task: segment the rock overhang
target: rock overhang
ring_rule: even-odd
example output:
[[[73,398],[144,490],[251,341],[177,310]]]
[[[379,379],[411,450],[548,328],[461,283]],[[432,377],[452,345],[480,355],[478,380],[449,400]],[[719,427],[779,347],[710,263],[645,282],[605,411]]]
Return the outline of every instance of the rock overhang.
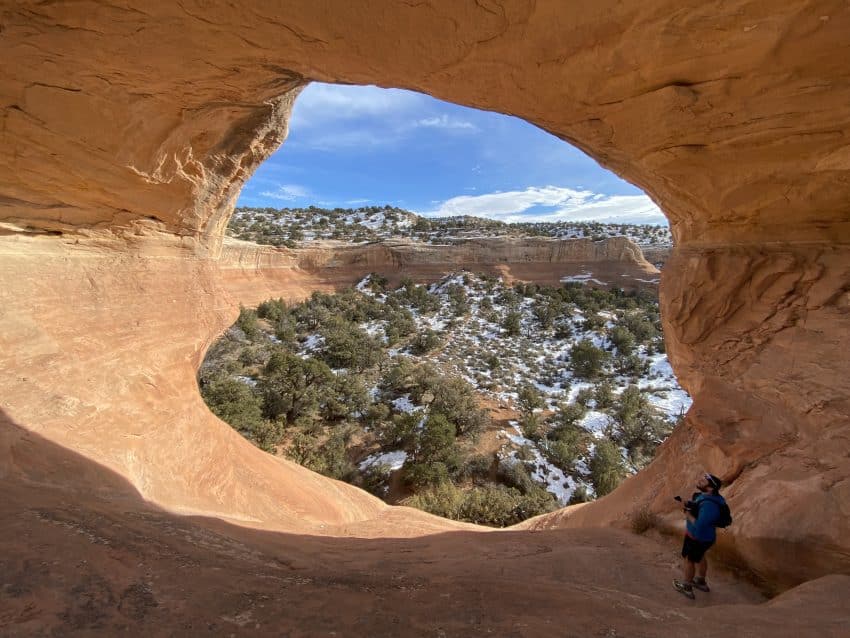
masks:
[[[661,304],[672,364],[696,400],[689,417],[649,470],[579,517],[552,517],[541,525],[608,523],[639,503],[663,510],[663,492],[686,481],[695,463],[722,467],[735,507],[750,508],[728,542],[749,549],[763,571],[787,569],[754,549],[760,543],[795,535],[780,519],[830,514],[825,538],[797,534],[794,543],[830,553],[842,572],[850,521],[839,506],[850,467],[844,452],[850,426],[848,363],[837,355],[848,348],[847,282],[850,278],[850,141],[850,72],[841,54],[850,23],[847,8],[835,3],[798,0],[780,6],[711,2],[686,10],[673,1],[646,4],[600,3],[579,12],[555,2],[399,4],[366,10],[348,3],[300,5],[281,16],[264,3],[147,6],[20,3],[3,13],[2,57],[13,62],[4,81],[0,203],[6,302],[4,364],[12,416],[132,478],[152,500],[189,511],[208,511],[287,527],[311,507],[300,500],[286,516],[277,516],[272,500],[293,498],[291,491],[270,487],[269,496],[247,499],[244,485],[294,480],[299,470],[263,461],[215,423],[197,400],[188,408],[154,381],[189,392],[200,351],[231,318],[240,300],[287,287],[258,268],[235,281],[220,272],[221,236],[241,185],[284,138],[291,103],[308,80],[367,83],[418,90],[457,103],[517,115],[574,144],[651,195],[669,216],[678,247],[665,267]],[[372,516],[381,507],[328,482],[310,478],[314,498],[337,523]],[[202,448],[206,460],[229,457],[221,477],[194,460],[174,487],[158,478],[163,448],[176,455],[209,428],[217,433]],[[114,353],[111,378],[124,379],[114,387],[84,388],[81,367],[103,360],[93,344]],[[825,568],[815,560],[789,568],[793,580],[819,575]],[[759,476],[774,474],[784,499],[768,500]],[[166,325],[176,325],[179,338],[167,347],[156,342]],[[181,426],[168,432],[160,419],[174,409],[181,415]],[[58,313],[63,294],[80,299],[76,312]],[[123,306],[130,295],[142,310],[132,317]],[[102,328],[107,317],[138,327]],[[291,280],[291,289],[306,290],[316,282]],[[37,383],[19,380],[32,365]],[[92,414],[110,414],[108,427]]]

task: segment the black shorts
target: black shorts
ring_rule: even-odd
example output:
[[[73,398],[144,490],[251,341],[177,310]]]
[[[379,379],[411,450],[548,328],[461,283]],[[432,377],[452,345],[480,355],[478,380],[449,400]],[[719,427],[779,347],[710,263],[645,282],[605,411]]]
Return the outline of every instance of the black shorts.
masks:
[[[690,562],[695,563],[700,563],[705,554],[714,543],[714,541],[702,541],[694,539],[686,535],[684,539],[681,555]]]

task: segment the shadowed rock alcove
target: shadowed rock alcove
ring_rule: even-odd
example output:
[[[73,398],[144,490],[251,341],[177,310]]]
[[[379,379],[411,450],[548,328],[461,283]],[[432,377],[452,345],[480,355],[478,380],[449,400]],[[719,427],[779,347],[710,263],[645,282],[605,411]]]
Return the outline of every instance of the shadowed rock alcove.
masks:
[[[0,476],[11,493],[58,493],[119,503],[123,491],[59,460],[46,471],[29,452],[34,436],[122,477],[149,503],[174,513],[210,516],[291,534],[371,537],[414,536],[464,527],[403,509],[388,508],[370,496],[259,452],[209,413],[197,393],[194,373],[207,346],[236,317],[239,303],[305,293],[317,283],[260,250],[253,256],[222,251],[223,230],[242,183],[283,140],[293,99],[308,80],[409,88],[455,103],[517,115],[577,146],[648,193],[669,216],[677,247],[664,270],[661,298],[670,361],[695,404],[649,468],[598,503],[531,522],[534,529],[621,524],[637,506],[670,514],[670,499],[704,466],[725,478],[736,519],[723,544],[779,588],[828,574],[849,572],[850,504],[850,365],[844,354],[850,346],[850,69],[846,63],[849,10],[840,2],[801,0],[786,2],[621,3],[479,2],[429,3],[300,3],[276,11],[267,3],[151,3],[142,9],[127,4],[19,2],[2,12],[3,110],[0,198],[0,405],[10,425],[2,427]]]

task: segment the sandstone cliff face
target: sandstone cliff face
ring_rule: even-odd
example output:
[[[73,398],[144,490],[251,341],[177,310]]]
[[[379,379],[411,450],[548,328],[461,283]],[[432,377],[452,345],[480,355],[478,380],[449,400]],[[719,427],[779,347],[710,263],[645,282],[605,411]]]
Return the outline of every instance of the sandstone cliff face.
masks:
[[[725,540],[739,548],[752,568],[784,577],[789,582],[847,568],[850,545],[848,364],[850,229],[850,68],[846,63],[850,15],[845,3],[826,0],[705,2],[685,7],[671,0],[642,3],[441,2],[362,6],[357,3],[299,3],[284,12],[269,3],[128,3],[23,2],[2,8],[0,166],[0,407],[17,429],[3,435],[0,477],[86,491],[85,476],[35,471],[26,446],[34,433],[125,476],[146,499],[178,511],[208,513],[281,529],[330,530],[357,535],[357,524],[380,536],[386,509],[370,498],[259,453],[207,413],[194,387],[194,369],[208,344],[234,317],[239,303],[317,285],[306,270],[276,281],[262,268],[233,268],[221,245],[223,228],[243,180],[282,142],[291,103],[307,79],[411,88],[459,103],[514,114],[568,140],[649,193],[669,216],[677,246],[664,271],[661,294],[672,365],[694,398],[694,407],[652,467],[597,504],[539,521],[539,525],[607,524],[641,503],[664,513],[666,494],[681,492],[704,465],[731,481],[728,493],[739,518]],[[441,524],[393,513],[403,533],[420,533]]]
[[[641,250],[645,259],[651,264],[659,268],[663,267],[664,263],[668,261],[673,251],[673,246],[640,246]]]
[[[377,272],[396,284],[403,276],[422,282],[434,281],[449,273],[462,269],[504,276],[509,281],[515,279],[550,285],[560,285],[562,278],[579,275],[590,275],[599,281],[625,289],[657,289],[661,273],[643,258],[640,248],[626,238],[615,238],[596,242],[589,240],[515,239],[490,239],[468,240],[439,245],[400,240],[358,245],[335,242],[319,242],[294,250],[276,248],[225,238],[218,263],[227,282],[244,281],[244,295],[252,296],[276,289],[283,289],[288,297],[298,298],[308,295],[311,290],[328,290],[351,286],[370,273]],[[277,282],[270,287],[259,284],[260,279]]]

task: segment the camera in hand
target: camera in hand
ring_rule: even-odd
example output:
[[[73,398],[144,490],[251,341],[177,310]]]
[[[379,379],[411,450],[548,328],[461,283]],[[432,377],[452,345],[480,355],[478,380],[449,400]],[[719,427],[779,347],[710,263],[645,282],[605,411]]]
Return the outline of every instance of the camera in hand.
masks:
[[[688,500],[683,502],[682,497],[677,495],[673,499],[683,504],[683,509],[695,517],[698,516],[699,504],[694,500]]]

